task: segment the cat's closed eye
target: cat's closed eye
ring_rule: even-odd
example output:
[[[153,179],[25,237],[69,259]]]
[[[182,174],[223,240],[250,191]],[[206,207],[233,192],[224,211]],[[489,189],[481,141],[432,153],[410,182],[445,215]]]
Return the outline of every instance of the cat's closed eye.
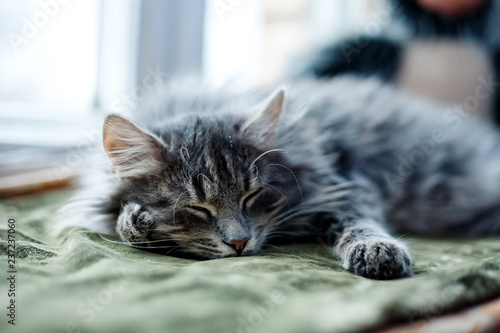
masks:
[[[263,192],[263,188],[259,188],[246,194],[241,200],[241,207],[244,211],[248,211],[254,204]]]
[[[188,211],[202,219],[207,220],[213,217],[213,215],[211,211],[208,208],[196,205],[191,205],[193,206],[188,207]]]

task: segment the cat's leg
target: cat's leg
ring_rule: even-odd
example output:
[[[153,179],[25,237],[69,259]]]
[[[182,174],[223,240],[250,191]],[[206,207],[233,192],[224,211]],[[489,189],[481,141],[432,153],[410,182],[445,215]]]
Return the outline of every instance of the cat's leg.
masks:
[[[408,277],[413,275],[411,267],[411,260],[409,252],[405,244],[401,241],[390,236],[383,228],[380,223],[370,218],[360,218],[349,222],[344,222],[344,227],[334,249],[335,253],[339,256],[344,268],[355,274],[374,279],[394,279]]]
[[[123,208],[117,220],[116,231],[122,240],[133,243],[142,242],[147,242],[147,237],[153,223],[153,219],[150,213],[144,210],[139,204],[133,203],[128,203]]]
[[[402,241],[391,236],[385,229],[385,208],[384,203],[375,186],[361,181],[351,192],[346,203],[332,211],[332,215],[322,222],[330,224],[328,233],[336,238],[334,249],[335,254],[338,255],[344,268],[355,274],[374,279],[393,279],[413,276],[410,254],[407,247]]]

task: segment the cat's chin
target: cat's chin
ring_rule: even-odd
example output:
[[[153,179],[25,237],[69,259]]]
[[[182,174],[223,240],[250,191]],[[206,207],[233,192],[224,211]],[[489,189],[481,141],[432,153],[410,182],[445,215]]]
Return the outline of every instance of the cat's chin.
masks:
[[[254,249],[250,250],[244,251],[240,254],[233,252],[235,251],[230,251],[222,253],[193,253],[187,255],[191,255],[194,260],[195,257],[199,259],[200,260],[209,260],[220,259],[238,257],[243,257],[252,256],[258,253],[260,251],[257,249]]]
[[[175,257],[179,258],[197,260],[210,260],[237,257],[251,256],[257,253],[257,251],[248,251],[248,253],[236,254],[238,253],[200,253],[196,251],[192,251],[184,249],[173,252],[167,253],[163,251],[152,250],[148,250],[148,251],[156,253]]]
[[[159,254],[171,256],[179,258],[198,260],[208,260],[228,258],[235,257],[240,257],[251,256],[256,254],[260,251],[260,247],[255,247],[251,249],[244,250],[241,254],[236,253],[233,249],[221,249],[221,252],[202,252],[197,249],[191,249],[187,247],[183,247],[176,245],[174,250],[170,249],[174,246],[169,243],[169,249],[165,250],[160,247],[156,248],[144,248],[146,251]]]

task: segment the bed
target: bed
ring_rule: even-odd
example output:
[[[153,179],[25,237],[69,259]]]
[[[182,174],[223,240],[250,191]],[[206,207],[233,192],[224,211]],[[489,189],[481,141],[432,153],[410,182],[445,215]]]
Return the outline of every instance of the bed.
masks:
[[[113,242],[118,240],[75,227],[66,228],[57,238],[48,236],[47,230],[53,222],[54,213],[71,193],[66,189],[21,198],[0,201],[0,209],[3,220],[0,229],[0,248],[3,276],[8,275],[8,218],[15,219],[16,256],[15,271],[15,327],[9,323],[7,290],[12,287],[8,278],[1,279],[3,313],[0,328],[1,332],[263,332],[447,332],[439,328],[457,326],[449,332],[479,332],[496,327],[500,332],[500,238],[470,239],[428,239],[405,236],[411,248],[414,261],[415,278],[391,281],[373,281],[347,273],[332,256],[328,246],[320,242],[270,248],[255,257],[240,257],[206,261],[189,260],[144,251]]]

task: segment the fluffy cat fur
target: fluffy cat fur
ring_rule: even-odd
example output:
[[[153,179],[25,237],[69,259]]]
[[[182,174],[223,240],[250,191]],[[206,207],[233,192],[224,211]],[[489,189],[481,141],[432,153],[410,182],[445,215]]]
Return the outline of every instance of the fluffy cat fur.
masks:
[[[330,81],[310,81],[296,82],[277,92],[258,90],[236,93],[198,88],[182,89],[174,84],[166,86],[135,116],[134,123],[118,115],[108,115],[104,125],[104,147],[110,162],[102,179],[85,189],[90,195],[82,195],[64,210],[74,215],[80,210],[80,224],[97,231],[117,235],[128,245],[171,253],[185,253],[208,259],[240,255],[253,255],[278,236],[293,239],[322,237],[331,244],[345,269],[361,276],[377,279],[392,279],[412,276],[410,253],[402,240],[392,237],[389,231],[441,235],[488,235],[500,232],[500,136],[492,126],[475,119],[458,108],[445,108],[413,98],[373,80],[339,77]]]

